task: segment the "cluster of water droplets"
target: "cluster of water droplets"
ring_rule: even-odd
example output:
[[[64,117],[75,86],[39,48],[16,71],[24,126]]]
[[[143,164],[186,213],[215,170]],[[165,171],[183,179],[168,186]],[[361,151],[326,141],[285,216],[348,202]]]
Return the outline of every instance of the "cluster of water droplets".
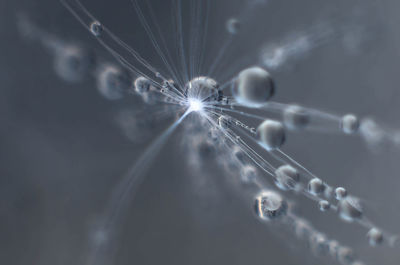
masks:
[[[25,17],[19,17],[20,31],[43,44],[53,55],[55,72],[63,79],[70,82],[77,82],[88,76],[93,76],[99,93],[107,100],[116,100],[133,95],[139,97],[150,111],[146,111],[146,118],[138,120],[133,117],[138,113],[128,113],[121,117],[120,123],[124,131],[134,140],[142,129],[152,131],[161,119],[170,118],[180,122],[186,121],[184,134],[191,151],[190,157],[195,165],[210,157],[217,157],[222,170],[236,176],[238,181],[243,184],[243,190],[250,186],[257,189],[252,207],[256,216],[267,225],[272,222],[279,222],[287,226],[297,238],[304,240],[312,251],[319,255],[329,255],[342,264],[358,265],[363,263],[357,259],[352,249],[327,236],[313,227],[309,221],[292,211],[293,202],[286,199],[284,193],[291,193],[311,199],[322,212],[334,211],[341,220],[366,227],[366,238],[371,246],[383,245],[394,246],[397,237],[381,228],[366,217],[363,210],[362,201],[345,188],[332,186],[280,149],[290,141],[287,132],[311,131],[320,132],[327,128],[343,134],[362,137],[368,143],[378,143],[386,139],[393,140],[385,130],[369,119],[360,120],[355,114],[338,115],[295,104],[286,104],[272,101],[277,89],[273,77],[266,67],[272,69],[292,59],[312,50],[314,46],[320,45],[330,33],[299,36],[287,43],[273,49],[263,49],[261,55],[263,64],[246,67],[222,85],[211,76],[195,76],[190,79],[177,78],[172,71],[168,77],[156,70],[133,49],[117,37],[90,14],[79,1],[62,1],[65,5],[117,60],[120,64],[110,63],[95,56],[92,52],[74,44],[67,43],[38,28]],[[233,37],[241,32],[241,22],[239,18],[229,18],[226,23],[226,30]],[[129,53],[133,62],[119,54],[109,43],[113,43],[119,48]],[[140,8],[136,1],[136,7],[140,16]],[[149,36],[153,34],[149,28]]]

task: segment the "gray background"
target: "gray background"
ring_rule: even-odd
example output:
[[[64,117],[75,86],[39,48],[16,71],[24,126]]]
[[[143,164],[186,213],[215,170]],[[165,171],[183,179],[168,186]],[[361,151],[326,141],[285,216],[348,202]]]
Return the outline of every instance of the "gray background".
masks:
[[[63,39],[76,40],[98,51],[101,56],[111,59],[94,40],[57,1],[4,1],[0,2],[0,77],[1,82],[0,111],[0,264],[82,264],[88,247],[87,240],[114,185],[148,143],[132,144],[112,122],[112,114],[117,108],[138,104],[135,100],[109,102],[100,97],[91,78],[79,84],[70,84],[58,79],[52,70],[52,58],[39,44],[21,41],[15,25],[15,13],[23,11],[44,29]],[[316,258],[307,249],[304,242],[296,239],[286,228],[261,224],[253,216],[248,197],[216,180],[220,174],[205,169],[202,175],[185,165],[185,149],[180,148],[181,137],[174,137],[154,162],[122,225],[115,264],[336,264],[329,258]],[[317,21],[339,18],[334,25],[339,27],[349,24],[367,25],[367,39],[356,52],[350,52],[336,39],[315,50],[290,68],[274,73],[278,87],[277,101],[294,102],[339,113],[353,112],[361,116],[370,115],[389,127],[400,128],[398,119],[400,96],[398,87],[399,73],[399,2],[395,0],[367,1],[271,0],[267,6],[247,18],[249,26],[235,45],[236,54],[258,55],[253,48],[265,42],[282,39],[288,33],[306,28]],[[371,219],[388,230],[398,234],[399,212],[398,147],[386,147],[374,153],[360,138],[329,134],[304,133],[291,135],[285,150],[314,172],[334,185],[343,184],[353,193],[364,199]],[[318,229],[354,248],[368,264],[399,264],[400,257],[397,250],[367,247],[364,229],[343,223],[332,214],[322,215],[312,202],[294,197],[299,206],[299,213],[312,221]],[[83,1],[115,33],[152,60],[155,56],[153,51],[147,49],[148,45],[128,1],[89,1]],[[219,33],[226,18],[238,13],[243,5],[240,1],[218,0],[213,13],[210,47],[218,47],[225,36]],[[193,178],[204,178],[209,190],[196,189]],[[226,56],[225,62],[245,67],[235,56]],[[164,1],[153,1],[159,13],[163,13]]]

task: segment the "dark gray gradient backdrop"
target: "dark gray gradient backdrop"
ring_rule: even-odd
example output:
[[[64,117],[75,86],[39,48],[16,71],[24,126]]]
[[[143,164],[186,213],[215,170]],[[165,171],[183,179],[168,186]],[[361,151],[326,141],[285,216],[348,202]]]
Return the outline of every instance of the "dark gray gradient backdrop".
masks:
[[[0,92],[0,264],[81,265],[88,249],[87,238],[119,178],[140,154],[147,144],[135,145],[128,141],[112,121],[112,112],[121,107],[139,104],[135,99],[109,103],[98,95],[92,77],[77,85],[65,83],[53,73],[51,56],[38,44],[21,41],[16,30],[15,18],[16,12],[24,12],[43,28],[66,40],[78,40],[106,58],[112,59],[57,1],[1,0],[0,5]],[[254,218],[249,197],[219,180],[219,170],[204,170],[203,175],[184,164],[185,150],[180,147],[180,133],[170,140],[152,166],[124,221],[115,264],[335,264],[329,259],[319,259],[312,256],[303,243],[282,227],[263,225]],[[366,25],[368,29],[367,39],[356,53],[347,52],[337,39],[321,47],[288,69],[274,73],[278,87],[277,101],[294,102],[339,113],[353,112],[360,115],[371,115],[390,127],[399,128],[400,95],[398,85],[400,79],[399,44],[400,3],[396,0],[368,1],[271,0],[267,6],[248,18],[249,27],[244,27],[243,37],[235,44],[235,51],[223,60],[225,64],[238,63],[234,54],[254,56],[263,42],[279,40],[291,32],[304,29],[319,21],[340,18],[333,26],[343,27],[348,23]],[[310,169],[333,185],[345,185],[351,192],[366,199],[371,219],[391,231],[399,233],[399,195],[398,164],[400,148],[386,148],[374,154],[359,138],[311,133],[291,134],[285,150]],[[310,201],[288,196],[298,202],[300,214],[310,219],[318,229],[354,248],[368,264],[399,264],[400,257],[397,251],[384,248],[370,249],[364,237],[366,231],[356,226],[342,223],[332,214],[322,215]],[[152,61],[157,59],[155,52],[149,49],[148,42],[128,0],[83,1],[111,29]],[[217,0],[213,13],[209,47],[215,53],[225,35],[220,34],[225,19],[238,13],[244,2]],[[158,14],[163,13],[169,1],[153,1]],[[197,189],[195,178],[201,178],[207,188]],[[238,70],[246,65],[238,64]]]

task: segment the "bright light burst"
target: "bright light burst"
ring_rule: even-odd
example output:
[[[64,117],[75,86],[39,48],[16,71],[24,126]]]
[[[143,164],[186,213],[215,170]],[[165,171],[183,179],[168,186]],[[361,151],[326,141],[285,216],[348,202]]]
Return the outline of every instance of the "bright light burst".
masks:
[[[196,112],[204,110],[203,109],[203,104],[200,100],[196,99],[189,99],[188,102],[189,106],[189,110]]]

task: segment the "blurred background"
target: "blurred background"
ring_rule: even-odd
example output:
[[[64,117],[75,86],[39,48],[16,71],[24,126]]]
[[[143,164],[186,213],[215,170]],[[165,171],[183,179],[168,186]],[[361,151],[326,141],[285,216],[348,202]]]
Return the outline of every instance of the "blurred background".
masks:
[[[95,51],[100,56],[113,62],[112,58],[58,1],[1,0],[0,5],[0,81],[0,242],[0,264],[26,264],[57,265],[84,264],[89,244],[113,187],[151,141],[131,142],[115,123],[115,114],[122,109],[139,108],[144,104],[134,98],[108,102],[98,94],[94,79],[89,76],[77,84],[66,83],[54,74],[52,57],[48,50],[36,42],[30,42],[21,37],[16,26],[17,14],[24,13],[42,29],[63,40],[76,42]],[[286,39],[292,33],[301,33],[320,23],[347,33],[329,39],[303,56],[272,72],[277,85],[276,101],[300,104],[340,114],[351,112],[363,117],[373,117],[386,128],[400,128],[399,51],[400,43],[399,20],[400,2],[393,0],[371,1],[271,0],[245,17],[242,31],[233,48],[223,59],[219,73],[223,77],[225,65],[234,65],[239,70],[250,64],[259,64],[260,52],[265,45]],[[289,229],[275,225],[264,225],[254,218],[251,196],[233,187],[221,176],[222,172],[211,165],[200,172],[184,162],[188,150],[181,147],[182,135],[178,131],[153,162],[140,189],[121,224],[114,264],[337,264],[329,258],[315,257],[309,250],[305,242],[297,239]],[[400,147],[393,144],[373,149],[360,138],[333,134],[308,133],[291,134],[284,150],[312,171],[333,185],[345,185],[349,191],[365,200],[367,216],[380,226],[395,234],[399,233],[399,169]],[[366,231],[358,226],[341,222],[334,214],[321,214],[313,202],[287,194],[296,204],[298,213],[311,221],[317,229],[353,248],[366,264],[399,264],[400,256],[398,250],[385,247],[370,248],[365,237]],[[128,0],[84,0],[84,4],[110,29],[151,62],[158,60]],[[211,62],[226,36],[225,20],[238,14],[250,1],[218,0],[212,6],[208,47],[204,55]],[[161,21],[169,20],[170,1],[150,1]],[[148,132],[154,137],[161,132],[161,128]],[[251,60],[242,62],[242,56]]]

